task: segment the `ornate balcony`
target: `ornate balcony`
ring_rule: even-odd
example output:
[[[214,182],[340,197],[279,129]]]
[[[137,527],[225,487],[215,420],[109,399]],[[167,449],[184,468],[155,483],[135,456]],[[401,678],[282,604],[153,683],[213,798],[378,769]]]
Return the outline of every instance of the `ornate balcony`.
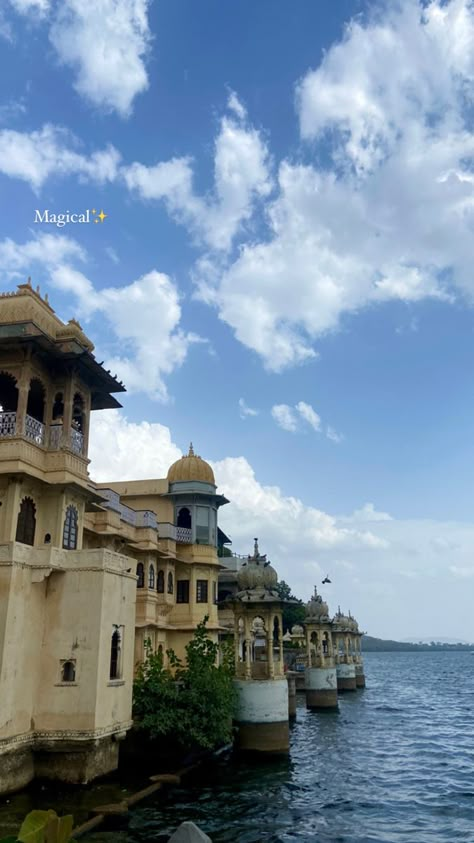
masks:
[[[192,529],[178,526],[176,529],[177,534],[176,537],[176,541],[183,544],[192,544]]]
[[[45,425],[41,422],[26,414],[25,419],[25,437],[39,445],[44,445],[45,435]]]
[[[0,437],[4,437],[15,436],[16,432],[16,412],[0,412]]]
[[[84,436],[82,432],[73,427],[70,428],[69,442],[63,442],[63,425],[51,425],[48,438],[46,434],[46,425],[29,415],[25,415],[24,431],[19,429],[16,412],[0,412],[0,439],[5,438],[18,437],[25,438],[39,446],[46,447],[50,450],[59,450],[64,446],[69,447],[72,452],[80,456],[84,456]]]

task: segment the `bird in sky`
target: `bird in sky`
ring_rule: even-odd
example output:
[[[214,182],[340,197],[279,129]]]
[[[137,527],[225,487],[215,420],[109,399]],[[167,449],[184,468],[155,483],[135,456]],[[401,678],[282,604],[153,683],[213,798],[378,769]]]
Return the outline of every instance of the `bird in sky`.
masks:
[[[326,577],[322,580],[322,584],[331,584],[331,580],[330,580],[328,575],[326,575]]]

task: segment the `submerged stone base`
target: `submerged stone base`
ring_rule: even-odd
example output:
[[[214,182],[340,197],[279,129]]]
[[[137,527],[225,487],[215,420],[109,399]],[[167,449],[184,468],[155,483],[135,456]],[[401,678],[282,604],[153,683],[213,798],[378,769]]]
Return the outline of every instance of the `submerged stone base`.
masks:
[[[127,734],[123,731],[87,739],[79,739],[68,736],[61,737],[33,734],[0,743],[0,795],[16,791],[25,787],[36,777],[74,784],[85,784],[118,768],[119,750],[119,742]]]
[[[337,684],[336,667],[333,665],[325,667],[311,667],[306,669],[306,704],[308,709],[324,709],[337,708],[338,704],[337,697]]]
[[[356,682],[356,673],[354,664],[346,664],[345,663],[337,665],[337,689],[339,693],[342,693],[350,691],[355,691],[357,687]]]
[[[118,767],[119,745],[109,737],[83,746],[65,745],[60,748],[56,746],[52,749],[42,748],[35,751],[34,757],[35,777],[56,780],[73,784],[86,784],[94,779],[111,772]]]
[[[288,753],[289,749],[289,726],[288,719],[279,723],[238,723],[237,748],[242,751],[253,752],[278,753]]]
[[[288,683],[286,678],[277,678],[269,680],[233,680],[237,693],[237,700],[235,721],[239,728],[237,739],[237,746],[240,750],[257,752],[284,753],[289,752],[289,704]]]
[[[356,666],[356,684],[357,688],[364,688],[366,687],[366,683],[364,671],[363,666]]]
[[[33,754],[31,748],[23,748],[9,750],[4,754],[0,755],[0,795],[7,794],[21,789],[25,787],[33,780],[35,776]]]
[[[290,720],[296,718],[296,674],[288,672],[286,676],[288,684],[288,712]]]
[[[338,706],[337,689],[306,689],[306,705],[308,709],[336,709]]]

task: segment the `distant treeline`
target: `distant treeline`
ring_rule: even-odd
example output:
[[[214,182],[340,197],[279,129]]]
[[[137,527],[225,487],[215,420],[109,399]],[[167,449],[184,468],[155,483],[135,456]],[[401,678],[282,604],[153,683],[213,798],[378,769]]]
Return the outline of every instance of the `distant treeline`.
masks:
[[[451,644],[438,642],[433,641],[429,643],[416,643],[400,642],[392,640],[386,640],[366,635],[362,637],[362,648],[364,652],[381,651],[458,651],[470,650],[474,651],[474,644],[469,644],[455,643]]]

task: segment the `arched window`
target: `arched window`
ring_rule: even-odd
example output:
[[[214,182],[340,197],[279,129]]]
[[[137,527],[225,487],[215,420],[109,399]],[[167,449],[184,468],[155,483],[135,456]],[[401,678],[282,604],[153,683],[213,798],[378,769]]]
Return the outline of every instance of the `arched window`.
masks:
[[[168,574],[168,586],[167,591],[168,589],[168,594],[173,594],[174,592],[174,588],[173,575],[171,571]]]
[[[150,589],[154,589],[155,587],[155,572],[154,565],[150,563],[149,570],[149,574],[148,585]]]
[[[61,682],[74,682],[75,680],[76,671],[75,662],[71,660],[62,662],[61,675]]]
[[[164,572],[163,570],[159,570],[157,576],[157,592],[160,593],[164,593]]]
[[[184,528],[191,529],[192,525],[191,512],[187,507],[182,507],[179,511],[177,519],[177,526]]]
[[[115,628],[111,638],[110,676],[111,680],[119,679],[121,675],[121,658],[120,660],[121,652],[121,637],[119,628]]]
[[[78,511],[72,504],[67,507],[63,530],[63,548],[66,549],[75,550],[77,547],[78,521]]]
[[[273,642],[274,646],[279,644],[280,634],[280,626],[278,617],[275,616],[274,620],[273,631]]]
[[[144,567],[143,563],[139,562],[137,565],[136,571],[137,577],[137,587],[139,588],[143,588],[144,586]]]
[[[79,393],[75,393],[73,401],[72,424],[75,429],[83,434],[84,428],[84,399]]]
[[[18,516],[16,535],[16,541],[33,546],[35,533],[36,521],[35,512],[36,514],[36,507],[34,502],[31,497],[26,497],[21,501],[20,510]]]
[[[16,415],[18,399],[18,391],[14,377],[6,372],[0,372],[0,436],[14,436],[16,432]]]
[[[45,390],[43,384],[38,378],[33,378],[30,382],[27,405],[24,432],[27,438],[39,445],[43,445],[45,432],[44,424]]]
[[[63,393],[59,392],[55,395],[52,412],[52,420],[58,422],[63,420],[64,412],[64,408]]]
[[[32,418],[42,423],[44,419],[45,390],[41,381],[37,378],[33,378],[30,382],[30,386],[28,395],[27,408],[26,413]]]

